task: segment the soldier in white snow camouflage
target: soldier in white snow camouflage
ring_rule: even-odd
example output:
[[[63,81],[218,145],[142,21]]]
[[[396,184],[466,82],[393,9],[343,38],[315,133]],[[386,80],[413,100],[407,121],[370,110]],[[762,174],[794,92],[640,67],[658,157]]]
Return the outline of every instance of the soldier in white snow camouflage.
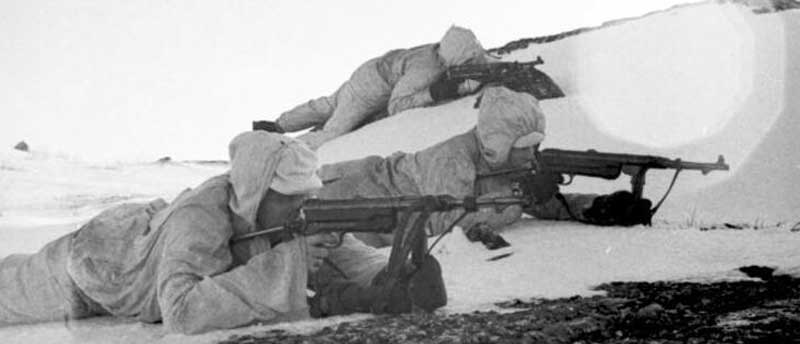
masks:
[[[315,149],[325,142],[351,131],[360,125],[413,108],[420,107],[473,92],[479,87],[478,83],[468,80],[460,84],[437,82],[447,67],[468,63],[487,63],[491,60],[471,30],[453,26],[446,33],[439,43],[424,45],[408,49],[391,50],[382,56],[371,59],[357,68],[348,81],[344,82],[332,95],[313,99],[282,114],[275,123],[269,122],[263,129],[280,132],[293,132],[321,125],[321,130],[308,133],[299,137]]]
[[[274,243],[264,236],[232,244],[230,239],[259,229],[281,225],[311,191],[321,186],[316,170],[316,155],[302,143],[277,134],[262,132],[248,132],[235,138],[230,146],[231,168],[229,172],[209,179],[195,189],[185,191],[169,205],[161,199],[145,204],[128,204],[112,208],[98,215],[78,230],[53,241],[35,254],[15,254],[0,260],[0,325],[83,318],[100,315],[131,317],[143,322],[162,322],[169,330],[186,333],[196,333],[260,323],[277,322],[310,317],[306,288],[322,270],[322,259],[327,259],[346,275],[348,280],[325,295],[327,315],[359,311],[374,311],[370,305],[379,303],[387,307],[407,301],[375,293],[371,281],[386,264],[387,257],[348,235],[339,248],[329,249],[320,245],[337,239],[317,235]],[[318,294],[326,292],[325,286],[317,286]]]
[[[342,198],[437,194],[448,194],[458,197],[474,196],[501,197],[512,195],[512,182],[506,175],[477,179],[477,175],[497,170],[518,167],[534,159],[534,152],[545,136],[545,118],[535,98],[527,93],[516,92],[500,86],[489,86],[484,88],[478,99],[479,105],[478,123],[472,130],[415,153],[396,153],[387,157],[372,156],[362,159],[343,162],[323,166],[319,172],[325,186],[317,192],[320,198]],[[598,196],[591,194],[564,194],[573,215],[556,199],[540,200],[540,204],[524,209],[518,206],[512,206],[499,213],[491,209],[469,214],[459,222],[459,226],[465,229],[469,236],[491,235],[494,231],[518,220],[524,212],[542,219],[575,220],[586,220],[583,214]],[[446,231],[451,223],[461,215],[461,211],[433,214],[428,225],[429,234],[435,235]],[[359,238],[373,246],[383,246],[391,243],[390,235],[358,234]]]

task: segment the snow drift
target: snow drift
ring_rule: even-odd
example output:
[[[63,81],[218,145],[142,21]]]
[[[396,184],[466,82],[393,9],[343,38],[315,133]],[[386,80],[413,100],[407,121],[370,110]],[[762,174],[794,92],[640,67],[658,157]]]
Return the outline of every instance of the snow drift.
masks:
[[[792,134],[800,131],[800,101],[795,95],[800,93],[799,46],[790,39],[798,35],[798,10],[758,15],[746,7],[730,4],[702,4],[682,7],[546,43],[534,44],[504,54],[505,61],[530,61],[541,55],[545,62],[541,68],[568,94],[564,98],[544,100],[540,104],[547,117],[548,127],[544,147],[651,154],[694,161],[714,162],[721,153],[732,167],[731,172],[715,172],[706,176],[684,171],[673,193],[655,219],[681,223],[719,222],[800,222],[800,152]],[[436,107],[413,110],[370,125],[330,143],[319,150],[324,163],[375,155],[386,155],[398,150],[415,151],[471,128],[476,122],[473,97]],[[565,192],[603,192],[630,187],[622,178],[613,184],[593,180],[577,180]],[[648,174],[645,196],[658,200],[665,190],[672,172],[653,171]]]

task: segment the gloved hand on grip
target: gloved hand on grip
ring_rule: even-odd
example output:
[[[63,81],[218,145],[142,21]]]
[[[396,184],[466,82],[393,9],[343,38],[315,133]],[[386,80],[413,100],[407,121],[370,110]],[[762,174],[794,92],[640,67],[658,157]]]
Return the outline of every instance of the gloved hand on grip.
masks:
[[[590,208],[584,211],[583,214],[587,221],[592,224],[604,226],[631,226],[639,224],[650,225],[652,214],[651,210],[652,202],[646,198],[636,199],[631,192],[622,190],[615,192],[609,195],[605,195],[595,198]]]
[[[429,86],[430,95],[433,100],[437,102],[445,100],[453,99],[458,97],[458,84],[452,80],[445,80],[444,78],[440,78]]]
[[[436,102],[458,98],[458,97],[473,93],[479,89],[481,85],[478,81],[472,80],[466,80],[459,82],[452,80],[448,80],[444,78],[440,78],[429,86],[430,97]]]
[[[331,283],[319,290],[313,298],[309,299],[310,313],[314,318],[355,313],[396,314],[411,312],[415,307],[429,312],[445,305],[447,301],[446,293],[439,263],[433,256],[427,255],[418,268],[410,265],[404,266],[398,278],[391,278],[385,268],[376,275],[370,286],[361,286],[354,282],[346,281],[339,281]]]
[[[524,195],[532,196],[534,204],[543,204],[551,200],[559,191],[559,185],[563,180],[560,174],[556,174],[545,172],[541,172],[535,174],[529,175],[517,180]]]

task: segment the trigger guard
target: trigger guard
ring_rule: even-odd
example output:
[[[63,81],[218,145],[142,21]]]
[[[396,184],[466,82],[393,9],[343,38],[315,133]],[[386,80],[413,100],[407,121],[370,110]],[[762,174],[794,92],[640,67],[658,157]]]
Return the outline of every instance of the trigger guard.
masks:
[[[559,185],[565,186],[569,185],[573,182],[574,176],[575,175],[567,175],[568,180],[561,180],[563,181],[559,182]]]

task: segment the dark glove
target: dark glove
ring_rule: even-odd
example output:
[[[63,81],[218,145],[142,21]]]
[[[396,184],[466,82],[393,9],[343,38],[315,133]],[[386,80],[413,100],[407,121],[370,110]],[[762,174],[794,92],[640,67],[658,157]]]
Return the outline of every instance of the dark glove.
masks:
[[[482,242],[487,249],[492,250],[510,246],[510,245],[503,237],[498,234],[489,226],[483,223],[478,223],[467,230],[465,234],[470,242]]]
[[[316,318],[328,316],[370,312],[378,314],[397,314],[411,312],[414,307],[430,312],[446,304],[447,298],[439,262],[432,256],[428,255],[423,260],[422,264],[416,269],[412,266],[405,266],[401,272],[399,278],[390,278],[386,270],[382,270],[373,280],[371,285],[367,287],[361,286],[354,282],[344,281],[332,282],[317,292],[315,296],[309,300],[310,312],[311,316]]]
[[[630,226],[638,224],[650,225],[652,214],[651,210],[652,202],[647,199],[635,199],[632,193],[628,191],[618,191],[609,195],[605,195],[595,198],[590,208],[585,210],[583,214],[587,221],[593,224],[605,226]]]
[[[459,85],[457,82],[451,80],[447,80],[444,78],[440,78],[429,86],[429,90],[431,98],[436,102],[445,100],[454,99],[459,97],[458,89]]]
[[[538,173],[532,174],[518,180],[523,195],[532,196],[535,204],[542,204],[552,199],[559,190],[559,185],[563,180],[562,175],[545,172],[540,172]]]
[[[263,130],[268,132],[279,133],[286,133],[280,126],[277,122],[271,121],[252,121],[252,130]]]
[[[407,265],[400,274],[399,278],[391,278],[384,268],[373,280],[373,286],[381,291],[379,297],[372,306],[372,312],[379,314],[385,313],[394,314],[411,312],[415,307],[430,312],[447,304],[447,296],[440,265],[432,255],[426,255],[418,267]]]
[[[414,306],[428,312],[430,312],[447,304],[447,295],[440,264],[432,255],[426,255],[422,263],[413,274],[410,279],[408,293]]]
[[[310,313],[312,317],[317,318],[336,315],[342,315],[354,313],[363,313],[370,312],[372,306],[378,299],[379,290],[374,287],[363,287],[354,282],[344,281],[337,281],[329,284],[320,290],[316,292],[315,296],[309,300]]]

